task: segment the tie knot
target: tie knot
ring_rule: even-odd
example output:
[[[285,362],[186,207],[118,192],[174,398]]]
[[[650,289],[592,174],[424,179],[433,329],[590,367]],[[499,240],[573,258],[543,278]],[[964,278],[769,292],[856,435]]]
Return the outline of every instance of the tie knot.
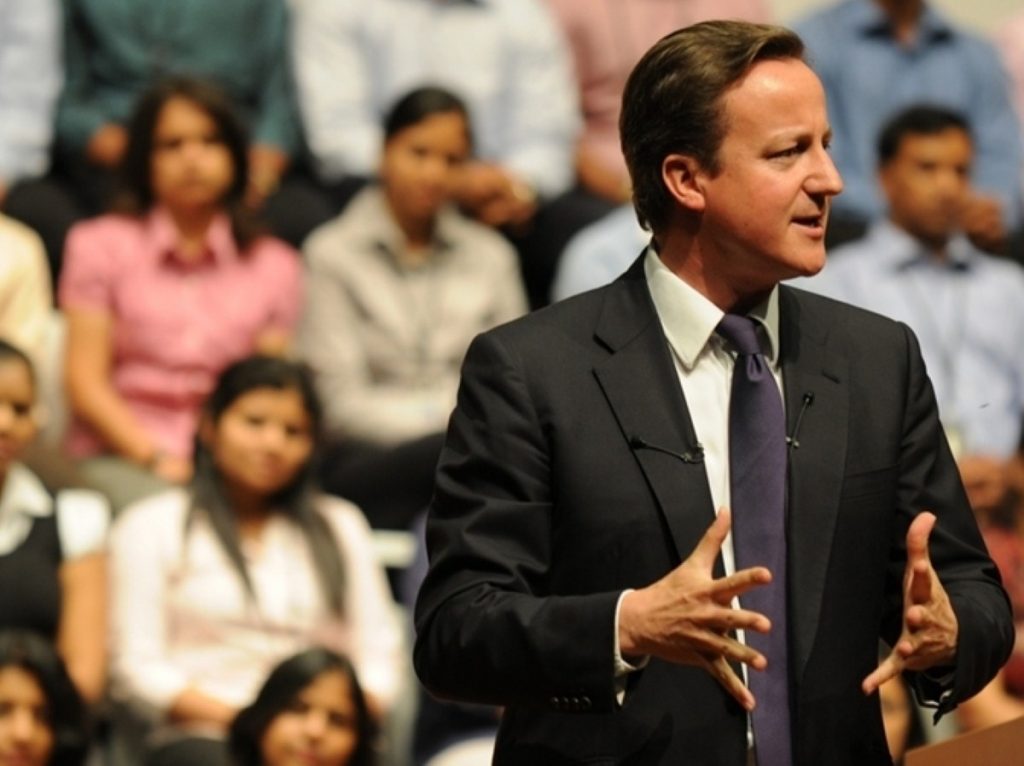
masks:
[[[748,356],[763,353],[756,332],[756,322],[748,317],[734,314],[725,314],[716,328],[716,332],[733,346],[739,354]]]

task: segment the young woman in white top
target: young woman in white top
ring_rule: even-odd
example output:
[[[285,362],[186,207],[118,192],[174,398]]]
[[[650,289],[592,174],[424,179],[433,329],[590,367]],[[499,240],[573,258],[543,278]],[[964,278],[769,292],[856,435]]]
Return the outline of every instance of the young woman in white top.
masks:
[[[112,541],[113,617],[112,675],[115,698],[127,708],[135,722],[149,723],[147,749],[157,756],[148,763],[224,763],[224,731],[239,709],[252,700],[270,669],[282,659],[317,643],[352,656],[376,715],[386,713],[397,693],[403,675],[402,635],[383,571],[374,557],[369,530],[359,510],[348,502],[315,493],[310,478],[321,422],[321,409],[304,366],[277,358],[252,357],[232,365],[223,373],[205,408],[196,442],[194,479],[189,489],[174,489],[128,508],[115,524]]]

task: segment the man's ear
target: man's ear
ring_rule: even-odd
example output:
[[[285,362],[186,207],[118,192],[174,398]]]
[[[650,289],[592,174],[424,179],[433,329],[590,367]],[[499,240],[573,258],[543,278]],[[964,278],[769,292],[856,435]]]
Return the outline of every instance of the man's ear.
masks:
[[[699,162],[693,156],[682,154],[668,154],[662,162],[662,178],[670,194],[682,208],[694,212],[702,212],[705,207],[705,200],[704,189],[702,181],[705,174]]]

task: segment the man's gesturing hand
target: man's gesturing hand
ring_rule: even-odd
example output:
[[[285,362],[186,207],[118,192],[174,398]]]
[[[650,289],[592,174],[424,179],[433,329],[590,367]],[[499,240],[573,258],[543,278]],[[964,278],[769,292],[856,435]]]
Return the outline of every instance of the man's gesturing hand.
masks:
[[[756,700],[728,663],[735,660],[762,671],[768,664],[764,656],[728,635],[738,629],[766,632],[771,628],[769,619],[760,613],[731,608],[731,600],[754,587],[771,582],[771,573],[764,566],[746,569],[720,579],[714,579],[712,573],[715,561],[730,528],[730,512],[723,508],[687,560],[660,580],[645,588],[631,592],[623,598],[619,616],[620,650],[624,656],[651,655],[673,663],[703,666],[747,710],[753,709]]]
[[[925,512],[918,515],[911,524],[907,534],[907,563],[904,578],[904,608],[902,633],[892,651],[864,681],[862,687],[866,695],[874,692],[881,684],[905,670],[922,670],[951,663],[955,656],[958,634],[958,624],[947,594],[930,562],[928,547],[928,539],[936,521],[933,513]]]

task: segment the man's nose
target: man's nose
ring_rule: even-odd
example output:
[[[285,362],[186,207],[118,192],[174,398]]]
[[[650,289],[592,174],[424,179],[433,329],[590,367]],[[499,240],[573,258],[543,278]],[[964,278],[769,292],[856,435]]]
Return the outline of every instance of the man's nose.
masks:
[[[830,153],[823,147],[817,150],[815,158],[815,168],[808,181],[808,193],[830,196],[835,196],[842,192],[844,185],[843,181]]]

